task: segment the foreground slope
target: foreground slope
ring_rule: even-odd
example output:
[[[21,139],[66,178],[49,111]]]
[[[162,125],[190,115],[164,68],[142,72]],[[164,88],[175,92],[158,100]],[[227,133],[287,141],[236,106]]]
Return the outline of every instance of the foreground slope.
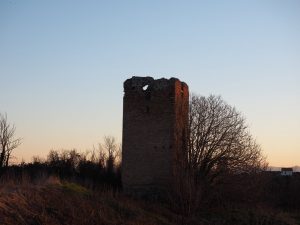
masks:
[[[226,225],[224,224],[267,225],[272,224],[293,225],[300,224],[300,216],[299,212],[293,213],[288,213],[272,209],[257,207],[250,207],[246,205],[228,205],[225,207],[203,208],[193,216],[184,217],[170,204],[133,199],[112,191],[93,191],[71,182],[61,182],[56,177],[51,177],[36,183],[22,181],[16,184],[16,180],[12,179],[5,182],[0,182],[0,225],[7,225],[94,225],[114,225],[118,224],[143,225],[157,224],[162,225],[180,224],[203,225]]]
[[[71,224],[108,224],[174,224],[175,221],[170,220],[175,217],[169,211],[154,204],[146,204],[108,191],[92,192],[74,183],[61,183],[57,180],[51,181],[48,180],[45,184],[22,184],[18,185],[14,184],[7,184],[0,186],[0,224],[14,225],[23,224],[45,224],[49,225],[64,224],[68,225]]]

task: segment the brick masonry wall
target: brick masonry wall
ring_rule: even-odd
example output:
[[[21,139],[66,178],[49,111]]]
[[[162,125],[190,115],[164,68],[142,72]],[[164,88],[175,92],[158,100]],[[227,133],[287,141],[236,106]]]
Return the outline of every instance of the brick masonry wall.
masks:
[[[122,177],[123,187],[126,193],[137,189],[143,190],[152,189],[164,189],[169,188],[172,183],[176,163],[184,158],[184,152],[186,149],[187,140],[186,140],[188,120],[188,107],[189,97],[188,86],[184,83],[175,78],[154,80],[152,77],[133,77],[124,82],[123,117]]]

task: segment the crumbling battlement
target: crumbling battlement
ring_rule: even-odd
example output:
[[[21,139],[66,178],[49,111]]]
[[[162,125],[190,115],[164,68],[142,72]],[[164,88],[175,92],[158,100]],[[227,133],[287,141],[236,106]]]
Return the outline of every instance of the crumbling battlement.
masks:
[[[133,77],[124,82],[123,117],[122,180],[125,192],[131,192],[136,190],[163,189],[169,188],[172,182],[174,176],[175,164],[183,158],[187,143],[188,109],[189,96],[188,87],[185,83],[176,78],[166,79],[164,78],[155,80],[151,77]]]
[[[186,88],[188,88],[186,84],[184,82],[180,82],[179,79],[175,78],[171,78],[169,79],[163,78],[155,80],[154,78],[150,77],[135,77],[135,76],[130,79],[126,80],[124,83],[124,90],[125,92],[135,90],[140,91],[144,90],[143,87],[147,86],[152,90],[161,90],[165,89],[169,86],[172,86],[176,83],[174,82],[180,83],[180,85]]]

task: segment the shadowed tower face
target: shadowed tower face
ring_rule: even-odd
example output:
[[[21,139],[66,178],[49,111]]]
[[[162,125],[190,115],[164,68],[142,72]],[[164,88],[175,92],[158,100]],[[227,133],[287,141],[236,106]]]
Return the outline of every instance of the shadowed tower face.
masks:
[[[175,173],[176,166],[184,160],[187,144],[187,128],[188,124],[189,96],[188,86],[184,83],[175,78],[154,80],[152,77],[133,77],[124,82],[123,117],[123,125],[122,176],[123,187],[125,192],[146,191],[169,189],[172,184]]]

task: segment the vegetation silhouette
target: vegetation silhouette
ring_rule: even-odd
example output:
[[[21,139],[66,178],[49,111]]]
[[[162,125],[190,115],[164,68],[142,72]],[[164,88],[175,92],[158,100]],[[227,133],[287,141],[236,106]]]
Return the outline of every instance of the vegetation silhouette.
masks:
[[[34,157],[31,163],[22,163],[18,165],[13,165],[7,168],[2,177],[12,177],[16,180],[22,180],[25,175],[33,182],[38,181],[42,177],[49,177],[54,176],[59,178],[59,179],[78,183],[90,189],[99,189],[108,188],[116,191],[121,188],[121,164],[118,158],[120,149],[117,144],[114,137],[108,136],[104,138],[104,144],[99,144],[98,149],[94,148],[92,151],[88,151],[84,153],[80,153],[76,149],[56,151],[57,150],[51,150],[48,155],[46,161],[38,157]]]
[[[296,225],[300,223],[300,173],[295,173],[291,176],[281,176],[279,172],[268,171],[266,160],[260,147],[252,137],[242,114],[228,104],[219,96],[211,95],[207,97],[193,95],[190,100],[189,137],[188,149],[184,163],[179,163],[176,173],[174,186],[170,188],[167,198],[159,199],[145,199],[128,197],[122,193],[121,171],[122,171],[121,147],[113,136],[106,136],[101,144],[91,150],[84,153],[79,152],[75,149],[67,150],[51,150],[45,160],[34,156],[32,162],[15,165],[9,165],[8,161],[14,148],[7,154],[9,147],[1,148],[1,153],[5,152],[5,159],[2,164],[2,173],[0,177],[0,224],[134,224],[180,224],[184,225],[235,224],[255,225],[284,224]],[[7,145],[17,147],[20,143],[20,139],[14,137],[15,128],[7,125],[6,116],[1,118],[10,129],[10,141],[15,145]]]
[[[2,115],[0,112],[0,176],[4,169],[8,167],[10,159],[11,159],[11,155],[14,149],[16,149],[21,143],[21,138],[15,138],[15,130],[16,130],[15,126],[10,124],[7,119],[7,115],[6,114]]]

